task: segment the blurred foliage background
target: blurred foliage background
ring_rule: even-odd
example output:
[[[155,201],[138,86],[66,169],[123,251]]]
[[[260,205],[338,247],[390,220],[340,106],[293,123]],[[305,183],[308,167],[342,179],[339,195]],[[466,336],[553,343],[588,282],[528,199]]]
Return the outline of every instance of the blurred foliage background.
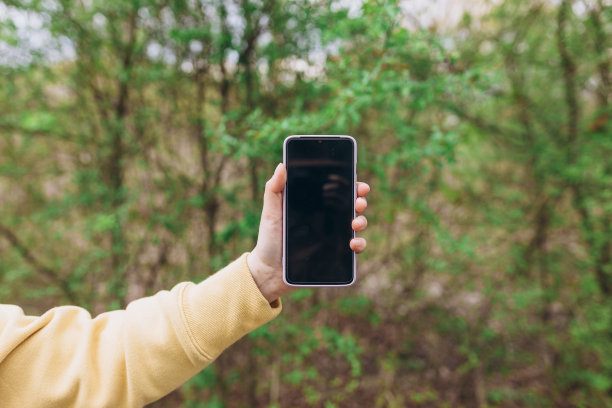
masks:
[[[20,304],[28,313],[39,314],[60,303],[78,304],[96,314],[188,279],[199,281],[254,245],[264,183],[282,157],[282,140],[289,134],[351,134],[359,143],[358,178],[371,184],[367,252],[359,257],[358,284],[348,289],[301,289],[286,297],[281,317],[246,337],[190,382],[154,407],[612,407],[612,3],[608,0],[525,0],[453,2],[456,18],[433,18],[413,11],[419,1],[251,0],[4,0],[0,2],[0,302]],[[424,8],[445,7],[441,2],[425,3]]]

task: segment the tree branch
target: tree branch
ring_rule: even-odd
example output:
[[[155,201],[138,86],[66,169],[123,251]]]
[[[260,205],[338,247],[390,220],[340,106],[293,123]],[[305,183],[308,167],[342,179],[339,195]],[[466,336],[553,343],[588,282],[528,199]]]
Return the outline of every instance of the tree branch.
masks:
[[[594,45],[596,53],[599,59],[597,67],[601,83],[597,91],[600,107],[607,107],[609,104],[609,97],[612,90],[612,85],[610,60],[607,56],[606,49],[606,36],[601,19],[600,13],[601,14],[604,7],[600,0],[598,8],[591,11],[590,17],[594,30]]]
[[[560,56],[561,65],[565,88],[565,99],[568,110],[569,121],[568,126],[567,139],[569,150],[569,165],[573,164],[575,160],[576,143],[578,136],[579,111],[577,94],[576,77],[576,65],[567,47],[566,27],[571,7],[570,3],[566,0],[564,0],[559,7],[557,23],[557,45]]]
[[[576,161],[578,137],[579,111],[576,78],[576,65],[567,47],[567,21],[572,8],[569,0],[563,0],[559,7],[557,18],[557,45],[559,53],[565,88],[565,99],[568,111],[569,120],[566,139],[567,145],[567,166],[573,166]],[[587,207],[581,185],[574,180],[569,180],[569,187],[573,193],[573,203],[582,219],[582,224],[585,231],[587,242],[597,257],[595,268],[595,273],[602,293],[606,295],[612,294],[612,283],[604,267],[609,261],[608,257],[609,247],[606,242],[600,252],[596,240],[593,236],[595,223],[592,216]]]
[[[0,223],[0,235],[4,237],[17,251],[22,257],[35,271],[37,273],[52,282],[58,284],[63,294],[72,302],[76,302],[76,296],[68,284],[68,282],[60,276],[60,274],[48,267],[42,264],[36,257],[19,239],[11,230]]]

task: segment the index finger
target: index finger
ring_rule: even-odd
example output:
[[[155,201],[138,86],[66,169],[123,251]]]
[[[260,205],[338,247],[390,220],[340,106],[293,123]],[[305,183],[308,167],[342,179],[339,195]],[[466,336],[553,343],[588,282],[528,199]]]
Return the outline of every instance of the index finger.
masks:
[[[357,193],[358,197],[363,197],[368,194],[370,190],[370,186],[366,183],[362,182],[357,182]]]

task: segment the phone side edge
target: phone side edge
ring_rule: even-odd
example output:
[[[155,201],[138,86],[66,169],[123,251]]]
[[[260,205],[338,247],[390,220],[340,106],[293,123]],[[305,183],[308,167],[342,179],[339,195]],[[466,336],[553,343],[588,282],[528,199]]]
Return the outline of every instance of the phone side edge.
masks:
[[[353,221],[356,217],[356,210],[355,205],[357,197],[357,143],[354,137],[349,135],[345,135],[346,138],[350,139],[353,145],[353,197],[352,197]],[[349,286],[353,285],[356,281],[357,269],[357,259],[356,252],[352,250],[353,262],[353,274],[351,282],[342,286]],[[352,230],[352,234],[353,240],[356,236],[355,230]]]
[[[286,285],[291,286],[296,286],[288,282],[287,277],[286,262],[286,205],[287,201],[286,197],[288,176],[283,189],[283,203],[282,207],[283,211],[282,218],[282,268],[283,280]],[[287,153],[287,141],[295,136],[289,136],[284,139],[283,146],[283,164],[288,175],[287,166],[286,159]]]

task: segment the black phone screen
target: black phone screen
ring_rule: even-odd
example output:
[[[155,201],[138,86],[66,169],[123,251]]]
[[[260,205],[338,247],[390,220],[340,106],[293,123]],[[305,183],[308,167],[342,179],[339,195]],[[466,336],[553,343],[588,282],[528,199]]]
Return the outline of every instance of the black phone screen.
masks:
[[[354,216],[355,188],[355,147],[353,138],[329,137],[311,137],[290,138],[286,143],[285,159],[287,171],[287,180],[285,195],[285,278],[288,283],[298,285],[345,285],[354,282],[355,255],[348,244],[354,235],[351,225]]]

